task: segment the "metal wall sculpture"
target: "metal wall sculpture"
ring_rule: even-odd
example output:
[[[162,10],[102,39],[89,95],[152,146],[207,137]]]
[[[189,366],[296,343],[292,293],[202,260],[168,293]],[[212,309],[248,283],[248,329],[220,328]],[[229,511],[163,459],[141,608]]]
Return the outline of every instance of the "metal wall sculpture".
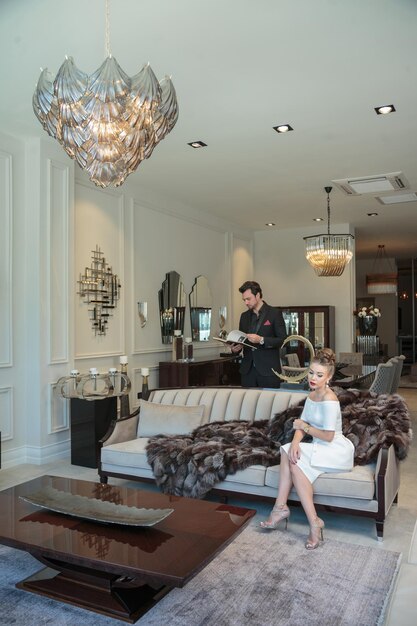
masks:
[[[112,267],[108,265],[105,258],[98,245],[95,251],[92,251],[92,258],[91,267],[86,267],[85,272],[78,280],[79,289],[78,293],[85,303],[93,305],[89,310],[92,327],[96,335],[106,335],[108,319],[112,314],[112,310],[116,308],[120,295],[121,285],[117,275],[112,273]]]

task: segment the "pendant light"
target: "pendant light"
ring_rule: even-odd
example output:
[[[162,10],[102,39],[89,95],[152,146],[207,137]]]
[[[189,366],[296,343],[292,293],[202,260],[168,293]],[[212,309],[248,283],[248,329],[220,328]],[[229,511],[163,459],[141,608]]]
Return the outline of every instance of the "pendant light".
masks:
[[[386,254],[385,245],[379,244],[373,268],[374,272],[366,275],[367,292],[371,295],[384,294],[396,294],[398,285],[398,273],[394,271],[394,269]]]
[[[318,276],[332,277],[341,275],[353,256],[353,245],[354,237],[350,234],[330,234],[330,193],[333,188],[329,186],[324,188],[327,194],[328,234],[321,234],[312,236],[304,237],[306,249],[306,258],[313,268]]]

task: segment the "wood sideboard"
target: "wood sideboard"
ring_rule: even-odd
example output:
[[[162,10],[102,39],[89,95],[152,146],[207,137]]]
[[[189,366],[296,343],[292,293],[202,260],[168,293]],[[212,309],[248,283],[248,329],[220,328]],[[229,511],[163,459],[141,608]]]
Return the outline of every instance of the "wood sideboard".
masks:
[[[206,386],[240,385],[240,379],[238,358],[234,356],[227,357],[197,358],[190,362],[174,361],[165,361],[159,363],[159,388],[173,387]]]

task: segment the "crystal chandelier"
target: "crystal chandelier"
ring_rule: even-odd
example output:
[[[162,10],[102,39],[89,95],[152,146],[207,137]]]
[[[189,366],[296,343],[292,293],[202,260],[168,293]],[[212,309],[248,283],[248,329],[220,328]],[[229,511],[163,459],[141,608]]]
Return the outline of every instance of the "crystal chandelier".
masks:
[[[313,268],[318,276],[323,276],[328,277],[341,275],[353,256],[353,245],[354,237],[350,234],[330,234],[330,193],[333,187],[324,187],[327,194],[328,233],[304,237],[306,248],[306,258]]]
[[[385,246],[381,244],[378,247],[377,254],[374,263],[374,273],[366,275],[367,292],[372,295],[379,294],[397,294],[398,278],[398,274],[394,272],[390,262],[386,255]],[[384,269],[389,271],[384,271]]]
[[[110,52],[109,21],[109,0],[106,0],[106,59],[97,71],[89,76],[77,68],[72,58],[66,58],[55,77],[46,69],[42,70],[33,98],[33,107],[35,114],[48,134],[58,140],[71,158],[75,159],[82,169],[86,170],[91,180],[100,187],[120,186],[129,174],[135,171],[142,160],[149,158],[155,147],[173,128],[178,118],[178,107],[175,90],[170,78],[166,77],[159,83],[148,63],[135,76],[130,77],[124,72]]]

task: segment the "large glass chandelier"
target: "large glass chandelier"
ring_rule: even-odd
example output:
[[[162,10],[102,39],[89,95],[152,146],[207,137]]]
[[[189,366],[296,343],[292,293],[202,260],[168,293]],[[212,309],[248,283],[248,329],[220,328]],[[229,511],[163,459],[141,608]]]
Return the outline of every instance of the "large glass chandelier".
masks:
[[[135,171],[143,159],[149,158],[157,144],[172,130],[178,118],[178,106],[175,90],[170,78],[166,77],[159,83],[149,64],[145,65],[135,76],[130,77],[124,72],[110,52],[109,21],[109,0],[106,0],[106,59],[97,71],[89,76],[77,68],[72,58],[66,58],[55,77],[46,69],[42,70],[33,98],[33,107],[35,114],[48,134],[58,140],[71,158],[75,159],[82,169],[86,170],[91,180],[100,187],[120,186],[129,174]]]
[[[304,237],[306,248],[306,258],[313,268],[318,276],[323,276],[328,277],[341,275],[353,256],[353,245],[354,237],[350,234],[330,234],[330,193],[333,187],[324,187],[327,194],[328,233]]]
[[[385,245],[379,243],[376,257],[374,263],[374,273],[366,275],[367,292],[372,295],[379,294],[396,294],[398,285],[398,273],[394,271],[388,258],[386,255]]]

